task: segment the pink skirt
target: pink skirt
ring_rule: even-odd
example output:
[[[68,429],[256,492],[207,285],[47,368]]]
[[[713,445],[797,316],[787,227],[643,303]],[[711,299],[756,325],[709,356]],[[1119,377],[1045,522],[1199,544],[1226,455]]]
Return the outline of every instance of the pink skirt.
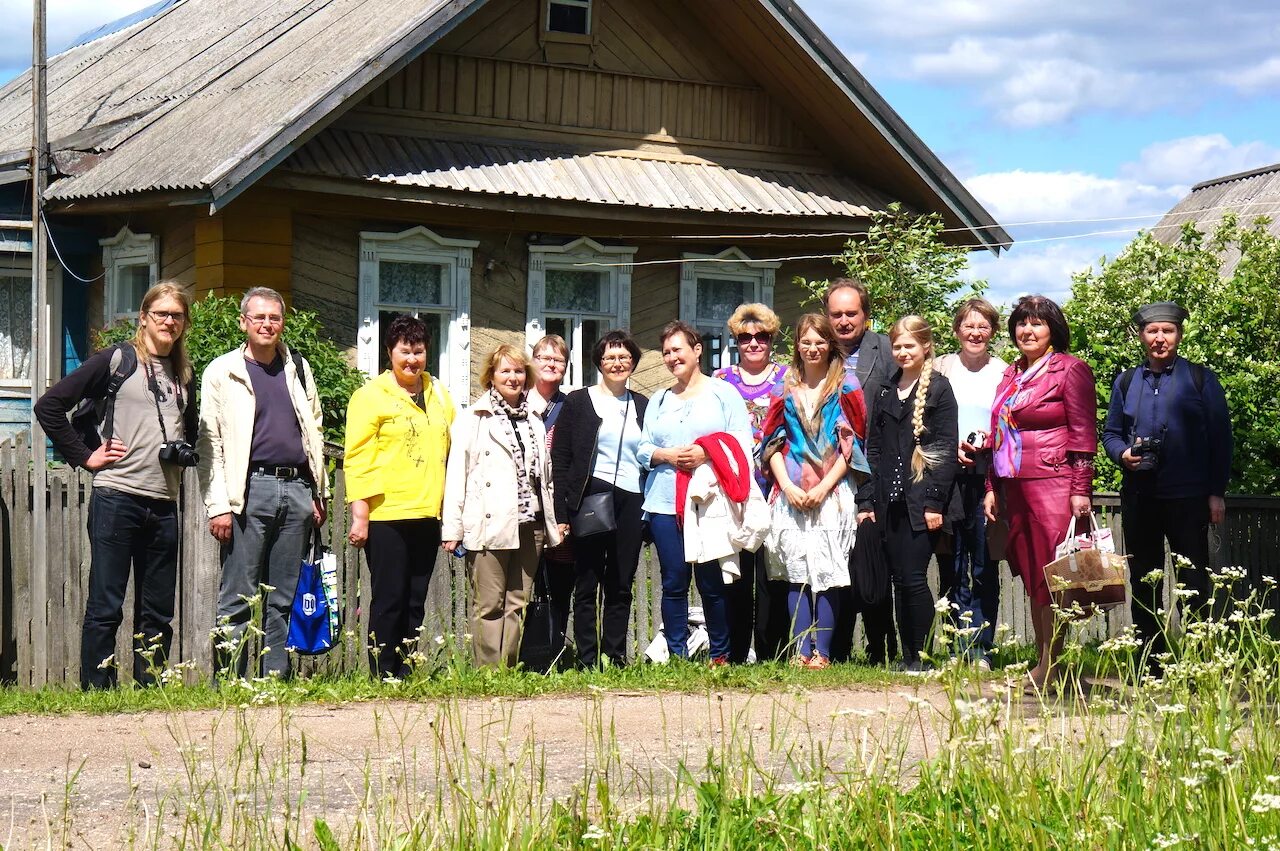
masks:
[[[1063,538],[1071,518],[1070,497],[1070,480],[1068,475],[1041,479],[1002,479],[1003,496],[1001,512],[1009,527],[1006,557],[1013,572],[1020,576],[1031,602],[1037,606],[1048,606],[1052,602],[1042,567],[1056,558],[1056,548]]]

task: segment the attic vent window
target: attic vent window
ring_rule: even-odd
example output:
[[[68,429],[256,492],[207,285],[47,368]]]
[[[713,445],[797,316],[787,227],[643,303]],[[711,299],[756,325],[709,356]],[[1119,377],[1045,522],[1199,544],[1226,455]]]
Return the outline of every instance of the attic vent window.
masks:
[[[547,32],[586,35],[591,33],[591,0],[548,0],[547,11]]]

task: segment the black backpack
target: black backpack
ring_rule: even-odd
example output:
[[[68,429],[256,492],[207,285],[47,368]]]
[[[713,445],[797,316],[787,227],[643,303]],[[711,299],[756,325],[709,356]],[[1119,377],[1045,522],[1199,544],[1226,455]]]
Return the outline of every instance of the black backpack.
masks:
[[[70,420],[72,426],[90,451],[97,449],[113,433],[115,400],[124,381],[136,371],[138,362],[136,350],[129,341],[113,345],[110,363],[111,373],[107,384],[106,393],[103,397],[81,399],[71,413]]]

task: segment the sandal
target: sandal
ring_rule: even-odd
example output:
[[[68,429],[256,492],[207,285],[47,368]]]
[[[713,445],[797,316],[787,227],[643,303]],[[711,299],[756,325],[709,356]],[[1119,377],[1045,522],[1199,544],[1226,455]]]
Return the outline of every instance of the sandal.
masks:
[[[808,660],[807,668],[813,670],[823,670],[829,668],[832,663],[828,658],[816,653]]]

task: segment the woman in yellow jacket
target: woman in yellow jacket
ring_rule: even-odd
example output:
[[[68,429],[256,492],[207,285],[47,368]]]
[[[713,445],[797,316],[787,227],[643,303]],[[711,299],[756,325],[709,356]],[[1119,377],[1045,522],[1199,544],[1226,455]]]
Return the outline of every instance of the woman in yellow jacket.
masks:
[[[391,368],[353,393],[348,406],[345,445],[346,496],[351,506],[350,544],[365,548],[371,579],[369,642],[370,668],[379,678],[407,674],[406,657],[413,651],[425,613],[425,601],[441,535],[440,520],[454,406],[445,386],[427,373],[427,330],[423,321],[403,314],[390,322],[385,341]]]

